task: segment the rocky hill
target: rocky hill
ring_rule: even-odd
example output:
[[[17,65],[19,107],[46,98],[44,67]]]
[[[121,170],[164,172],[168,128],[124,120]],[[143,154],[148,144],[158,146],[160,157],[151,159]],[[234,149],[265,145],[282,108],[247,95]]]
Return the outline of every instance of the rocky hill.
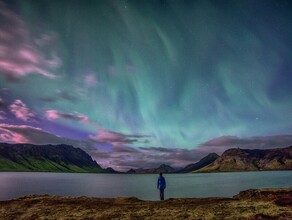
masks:
[[[248,171],[271,170],[292,170],[292,146],[285,148],[280,148],[265,150],[254,150],[235,148],[226,150],[223,154],[212,163],[194,172],[218,172],[241,171]]]
[[[219,156],[215,153],[211,153],[206,156],[207,157],[202,158],[199,162],[191,164],[188,165],[178,172],[182,173],[186,173],[190,172],[195,171],[204,167],[210,164],[216,160]]]
[[[104,170],[84,151],[78,148],[75,148],[72,146],[62,144],[60,145],[43,145],[21,144],[14,144],[0,143],[0,171],[22,171],[55,172],[114,172],[110,169]]]

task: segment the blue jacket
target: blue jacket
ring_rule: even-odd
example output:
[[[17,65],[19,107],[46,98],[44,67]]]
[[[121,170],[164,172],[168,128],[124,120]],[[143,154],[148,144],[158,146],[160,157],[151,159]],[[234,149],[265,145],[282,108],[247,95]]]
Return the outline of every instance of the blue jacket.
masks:
[[[165,189],[166,187],[166,182],[164,177],[163,176],[159,176],[158,180],[157,181],[157,188],[160,189]]]

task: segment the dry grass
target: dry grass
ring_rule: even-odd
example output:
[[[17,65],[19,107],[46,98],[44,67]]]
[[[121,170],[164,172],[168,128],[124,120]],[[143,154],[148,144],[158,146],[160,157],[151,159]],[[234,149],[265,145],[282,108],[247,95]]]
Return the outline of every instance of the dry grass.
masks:
[[[232,198],[213,198],[173,199],[169,199],[165,201],[142,201],[135,198],[122,198],[108,199],[81,197],[65,197],[49,196],[45,195],[41,196],[29,196],[13,200],[0,202],[0,219],[10,220],[23,219],[91,219],[159,219],[167,220],[168,219],[269,219],[292,219],[292,189],[278,190],[275,189],[271,190],[252,190],[244,192]]]

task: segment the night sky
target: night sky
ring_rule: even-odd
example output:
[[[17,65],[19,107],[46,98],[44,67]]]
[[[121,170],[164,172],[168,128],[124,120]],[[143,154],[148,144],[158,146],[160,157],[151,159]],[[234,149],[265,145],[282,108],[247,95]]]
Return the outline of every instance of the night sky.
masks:
[[[110,166],[118,170],[143,167],[154,167],[164,163],[178,168],[194,162],[211,152],[221,153],[230,147],[253,148],[272,148],[292,145],[292,1],[284,0],[183,1],[151,0],[144,1],[110,0],[98,1],[32,0],[0,1],[0,141],[12,143],[54,144],[65,143],[84,149],[100,164],[105,167]]]

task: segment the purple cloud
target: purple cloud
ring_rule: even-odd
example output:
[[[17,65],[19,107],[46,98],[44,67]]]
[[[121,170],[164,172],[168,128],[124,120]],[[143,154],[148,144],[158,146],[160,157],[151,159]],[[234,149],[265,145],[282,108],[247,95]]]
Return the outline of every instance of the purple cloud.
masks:
[[[132,144],[140,141],[140,139],[148,137],[149,136],[142,135],[138,135],[136,134],[132,135],[128,135],[120,133],[107,130],[102,128],[102,129],[99,130],[97,134],[93,135],[89,135],[89,139],[97,143],[102,144],[109,144],[113,146],[122,146],[128,144]]]
[[[95,150],[94,146],[93,145],[90,141],[82,140],[76,140],[68,138],[58,136],[43,130],[43,129],[35,127],[24,125],[12,125],[8,124],[0,123],[0,141],[2,142],[15,143],[28,143],[40,145],[45,144],[66,144],[81,148],[89,152]]]
[[[45,113],[46,118],[50,120],[63,119],[67,120],[78,121],[84,123],[89,123],[90,121],[88,117],[77,112],[71,113],[65,113],[55,110],[47,110]]]
[[[35,116],[29,108],[20,100],[15,100],[14,103],[9,106],[10,111],[19,119],[23,120],[24,121],[28,121],[32,119]]]
[[[54,79],[55,75],[51,72],[47,70],[56,68],[60,66],[60,60],[57,56],[55,51],[50,51],[51,49],[42,48],[38,48],[32,39],[27,29],[25,24],[18,15],[6,8],[5,4],[1,2],[0,5],[0,20],[2,21],[0,24],[0,73],[4,74],[8,78],[6,79],[14,80],[18,79],[29,74],[37,74]],[[46,56],[42,53],[41,49],[46,50],[47,54]],[[46,38],[52,38],[49,33]],[[49,59],[45,58],[49,56]]]
[[[29,141],[25,136],[18,133],[19,132],[14,132],[13,129],[14,129],[13,126],[5,124],[0,124],[0,132],[1,130],[0,136],[0,140],[4,142],[13,143],[28,143]],[[18,129],[20,129],[24,128],[24,126],[19,126]],[[12,130],[10,130],[11,128]]]

